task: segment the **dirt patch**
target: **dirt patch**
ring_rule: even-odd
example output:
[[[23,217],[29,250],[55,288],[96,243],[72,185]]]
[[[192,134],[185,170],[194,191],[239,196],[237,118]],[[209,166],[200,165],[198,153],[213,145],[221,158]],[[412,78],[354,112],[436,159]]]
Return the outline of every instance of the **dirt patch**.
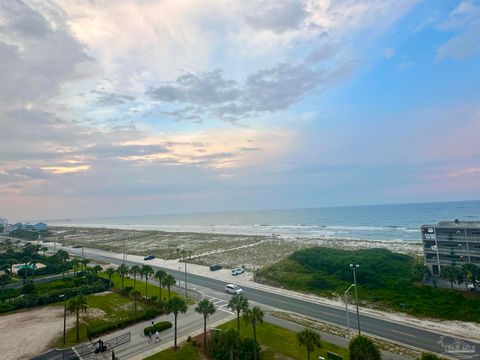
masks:
[[[1,358],[6,360],[29,359],[48,350],[53,342],[62,336],[63,332],[63,307],[59,306],[49,306],[27,311],[23,311],[8,315],[0,316],[0,350]],[[74,316],[67,315],[67,329],[74,326]]]

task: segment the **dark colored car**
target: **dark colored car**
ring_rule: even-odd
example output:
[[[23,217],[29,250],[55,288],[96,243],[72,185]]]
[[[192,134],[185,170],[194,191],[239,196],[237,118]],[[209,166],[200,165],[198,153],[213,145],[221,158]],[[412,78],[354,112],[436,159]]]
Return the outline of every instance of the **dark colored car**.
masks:
[[[155,258],[155,256],[153,255],[147,255],[149,256],[145,256],[144,259],[145,260],[151,260]]]
[[[215,265],[212,265],[208,268],[212,271],[214,271],[222,269],[222,266],[218,264],[213,264]]]

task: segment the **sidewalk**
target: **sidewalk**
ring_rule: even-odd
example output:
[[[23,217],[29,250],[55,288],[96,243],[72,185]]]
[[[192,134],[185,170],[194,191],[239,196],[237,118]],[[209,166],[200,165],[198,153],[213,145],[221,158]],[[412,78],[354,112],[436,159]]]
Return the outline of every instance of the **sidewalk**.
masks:
[[[131,341],[113,349],[115,356],[121,359],[142,359],[153,354],[174,346],[174,315],[172,314],[163,315],[153,319],[154,322],[169,321],[173,324],[172,328],[165,330],[160,333],[160,342],[155,342],[155,336],[152,337],[152,342],[149,342],[149,338],[143,334],[143,329],[151,325],[151,320],[141,322],[132,326],[105,335],[101,338],[105,342],[112,338],[131,332]],[[190,336],[195,336],[203,332],[203,316],[195,312],[194,306],[190,306],[186,313],[178,315],[178,322],[177,343],[184,341]],[[212,328],[232,319],[235,315],[217,309],[207,322],[207,328]],[[101,354],[92,354],[82,357],[84,359],[100,359],[111,360],[111,349]]]

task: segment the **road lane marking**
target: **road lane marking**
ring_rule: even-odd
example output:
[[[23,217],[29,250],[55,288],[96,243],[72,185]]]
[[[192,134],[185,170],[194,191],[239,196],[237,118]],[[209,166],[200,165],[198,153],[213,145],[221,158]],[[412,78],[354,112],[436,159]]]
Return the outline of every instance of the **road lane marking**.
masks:
[[[411,337],[414,337],[415,339],[415,335],[410,334],[402,332],[395,330],[392,329],[391,331],[396,333]]]

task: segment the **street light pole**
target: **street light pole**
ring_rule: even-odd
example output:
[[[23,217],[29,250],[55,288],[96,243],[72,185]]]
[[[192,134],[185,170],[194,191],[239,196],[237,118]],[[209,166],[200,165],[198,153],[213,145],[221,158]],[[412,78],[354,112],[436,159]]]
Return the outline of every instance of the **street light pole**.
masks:
[[[351,288],[356,286],[355,284],[351,284],[349,288],[345,291],[344,296],[345,305],[346,313],[347,327],[348,339],[350,339],[350,333],[349,318],[348,307],[347,298],[347,294],[348,292]]]
[[[353,271],[354,282],[355,292],[355,299],[356,305],[357,319],[358,329],[358,333],[359,337],[361,335],[360,320],[358,302],[358,296],[356,282],[356,269],[360,268],[359,264],[350,264],[350,267]]]
[[[64,299],[64,313],[63,330],[63,345],[65,345],[66,341],[66,295],[64,294],[59,297]]]

